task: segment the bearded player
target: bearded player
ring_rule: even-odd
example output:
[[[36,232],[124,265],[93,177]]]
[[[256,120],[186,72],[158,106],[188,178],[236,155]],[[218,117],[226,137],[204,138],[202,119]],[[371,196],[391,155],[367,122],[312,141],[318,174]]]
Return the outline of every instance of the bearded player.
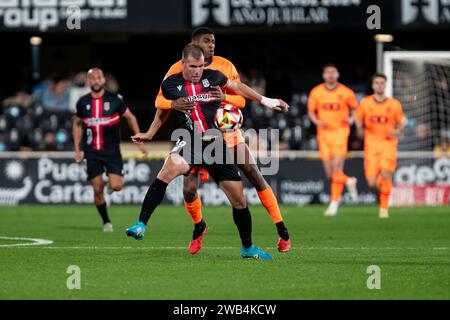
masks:
[[[356,122],[359,137],[364,137],[364,158],[365,176],[370,187],[374,187],[379,189],[379,218],[388,218],[389,199],[392,188],[392,176],[396,168],[398,138],[406,124],[406,119],[403,113],[401,103],[397,100],[385,95],[387,79],[385,75],[377,73],[372,77],[372,87],[374,94],[363,99],[357,112]]]
[[[120,151],[120,121],[123,116],[126,120],[134,135],[140,132],[136,118],[127,107],[122,97],[105,90],[105,78],[102,70],[94,67],[88,71],[87,80],[91,89],[90,93],[81,97],[76,104],[76,113],[73,120],[73,138],[75,150],[75,161],[80,164],[83,159],[80,144],[83,136],[83,145],[84,157],[87,163],[87,178],[91,183],[94,193],[94,202],[102,219],[104,232],[113,232],[113,226],[108,215],[104,192],[103,172],[107,172],[109,184],[108,193],[121,190],[124,184],[123,175],[123,163]],[[147,153],[145,147],[140,146],[141,151],[145,154]]]
[[[356,201],[357,195],[356,185],[358,180],[354,177],[348,177],[344,172],[344,167],[347,150],[348,139],[350,132],[350,127],[354,122],[354,111],[358,106],[358,102],[353,91],[344,85],[338,82],[339,74],[337,67],[332,64],[328,64],[323,67],[323,71],[322,75],[324,82],[314,88],[309,95],[308,104],[308,114],[310,119],[317,126],[317,138],[320,156],[327,179],[331,179],[331,200],[329,205],[325,212],[325,216],[334,216],[338,213],[339,202],[345,185],[346,186],[352,198]]]

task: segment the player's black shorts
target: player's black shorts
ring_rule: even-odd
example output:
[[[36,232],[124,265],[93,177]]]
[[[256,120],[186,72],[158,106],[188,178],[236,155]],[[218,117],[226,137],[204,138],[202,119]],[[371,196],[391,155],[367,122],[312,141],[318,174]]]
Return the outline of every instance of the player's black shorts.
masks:
[[[123,161],[120,152],[114,153],[115,154],[103,155],[104,154],[90,152],[85,154],[87,165],[87,176],[88,182],[97,176],[102,174],[106,171],[107,174],[115,174],[123,176]]]
[[[207,152],[205,157],[205,149],[213,143],[213,141],[203,141],[201,150],[194,150],[193,145],[193,141],[190,145],[179,139],[175,144],[170,153],[176,153],[182,156],[187,161],[190,166],[190,170],[184,175],[188,175],[191,170],[195,167],[201,166],[203,168],[210,174],[214,181],[218,184],[222,181],[242,181],[237,167],[233,163],[233,157],[229,154],[230,150],[227,148],[223,137],[219,137],[220,141],[216,141],[217,145],[222,144],[220,148],[222,153],[218,156],[218,162],[214,161],[214,158],[209,157]],[[214,157],[215,153],[213,151],[212,156]],[[228,155],[228,162],[227,159],[227,153]]]

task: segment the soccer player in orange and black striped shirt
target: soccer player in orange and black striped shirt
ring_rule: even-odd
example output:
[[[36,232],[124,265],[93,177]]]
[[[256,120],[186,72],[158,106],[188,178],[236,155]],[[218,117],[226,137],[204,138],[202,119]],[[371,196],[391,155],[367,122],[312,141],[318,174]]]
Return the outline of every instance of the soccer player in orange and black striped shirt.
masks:
[[[290,250],[291,244],[288,231],[284,223],[279,207],[278,202],[270,186],[263,177],[256,164],[252,163],[245,163],[243,164],[236,164],[244,173],[248,179],[256,189],[261,202],[266,209],[270,216],[276,226],[279,237],[278,242],[278,250],[284,252]],[[206,171],[200,168],[184,178],[184,204],[195,225],[193,236],[189,249],[192,254],[197,253],[201,248],[203,235],[206,231],[207,226],[202,217],[201,204],[201,200],[197,193],[199,186],[199,173],[203,176],[208,175]],[[241,82],[238,73],[234,65],[228,60],[222,57],[214,55],[215,43],[215,34],[210,28],[199,28],[193,31],[191,39],[193,44],[200,46],[204,52],[206,62],[205,69],[210,69],[220,71],[228,78],[234,81]],[[147,133],[150,141],[170,114],[171,109],[175,109],[175,103],[177,108],[184,108],[184,110],[193,110],[195,103],[185,101],[184,99],[179,99],[172,101],[165,99],[160,88],[155,104],[157,111],[155,117]],[[239,159],[254,159],[239,129],[235,131],[224,133],[224,138],[229,148],[234,148]],[[242,109],[245,105],[245,99],[238,95],[225,91],[225,97],[221,104],[231,104]],[[166,75],[165,79],[182,71],[182,60],[172,65]]]

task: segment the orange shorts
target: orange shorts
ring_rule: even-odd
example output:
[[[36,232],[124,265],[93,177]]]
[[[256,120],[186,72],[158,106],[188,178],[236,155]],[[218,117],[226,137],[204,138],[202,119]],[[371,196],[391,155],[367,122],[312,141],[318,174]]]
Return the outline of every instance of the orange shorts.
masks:
[[[334,137],[318,137],[318,142],[319,152],[321,160],[329,160],[335,157],[339,156],[346,157],[348,149],[347,146],[348,140],[348,136],[339,136]]]
[[[364,156],[364,161],[365,175],[367,180],[375,178],[383,171],[387,171],[392,173],[395,172],[397,161],[397,144],[390,142],[381,142],[375,145],[365,145]]]
[[[228,148],[233,148],[237,145],[241,143],[245,143],[245,139],[240,129],[236,130],[225,132],[223,134],[225,140]]]

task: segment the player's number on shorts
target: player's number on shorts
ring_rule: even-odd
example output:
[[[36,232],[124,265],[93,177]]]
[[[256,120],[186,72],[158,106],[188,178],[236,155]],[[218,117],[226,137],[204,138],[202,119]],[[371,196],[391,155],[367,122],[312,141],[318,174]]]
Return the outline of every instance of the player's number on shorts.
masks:
[[[186,144],[186,141],[184,141],[180,139],[178,139],[175,145],[172,150],[172,152],[177,152],[183,148]]]

